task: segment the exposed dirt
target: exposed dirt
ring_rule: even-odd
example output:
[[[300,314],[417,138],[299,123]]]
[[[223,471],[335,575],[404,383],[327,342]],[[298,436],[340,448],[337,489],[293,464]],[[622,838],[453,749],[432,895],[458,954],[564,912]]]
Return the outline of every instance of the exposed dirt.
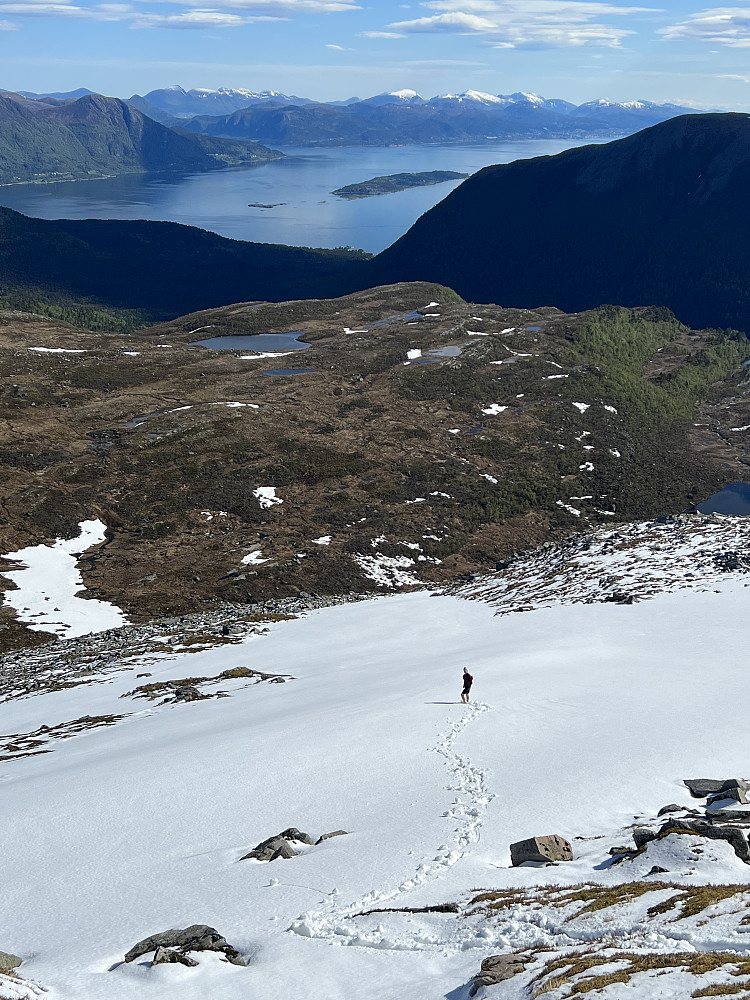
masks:
[[[0,313],[0,553],[78,533],[78,521],[98,516],[109,526],[107,540],[79,562],[90,593],[119,605],[136,621],[223,601],[246,602],[303,592],[334,593],[379,589],[356,556],[409,560],[406,582],[438,582],[493,565],[517,551],[595,523],[681,510],[733,478],[744,459],[730,421],[750,423],[750,402],[740,373],[728,391],[720,388],[702,410],[709,429],[671,430],[649,459],[654,471],[647,476],[627,417],[606,411],[593,367],[570,367],[565,336],[586,314],[571,318],[550,307],[532,311],[466,304],[440,286],[407,283],[338,299],[273,304],[249,303],[203,312],[127,336],[86,333],[36,315]],[[247,358],[247,350],[211,351],[190,342],[206,337],[299,331],[310,348],[285,357]],[[659,352],[646,378],[670,373],[710,340],[710,334],[691,332],[671,350]],[[7,609],[0,611],[0,650],[47,639],[16,624]],[[264,507],[253,491],[272,486],[281,502]],[[583,521],[561,505],[585,496]],[[428,350],[461,346],[461,356],[428,356]],[[313,369],[291,377],[265,374],[277,368]],[[584,414],[570,402],[580,399],[592,405]]]

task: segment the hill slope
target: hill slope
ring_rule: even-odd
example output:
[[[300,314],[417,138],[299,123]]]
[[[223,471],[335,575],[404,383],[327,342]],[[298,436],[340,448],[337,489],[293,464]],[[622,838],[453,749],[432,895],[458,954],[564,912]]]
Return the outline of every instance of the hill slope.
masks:
[[[130,312],[142,321],[163,319],[198,309],[249,299],[282,299],[299,294],[301,289],[329,279],[331,275],[362,264],[362,255],[355,252],[310,249],[231,240],[197,228],[162,222],[105,220],[52,221],[32,219],[5,208],[0,208],[0,301],[9,307],[45,311],[77,323],[73,307],[84,305],[84,324],[107,325],[107,317],[91,318],[91,307]],[[221,141],[207,138],[206,143]]]
[[[750,355],[748,340],[686,329],[663,311],[603,309],[571,317],[549,308],[533,312],[467,304],[445,287],[402,284],[332,300],[244,303],[197,313],[125,336],[85,333],[35,316],[0,313],[0,554],[78,534],[78,523],[98,516],[108,527],[107,544],[85,561],[84,584],[135,617],[195,609],[221,600],[240,604],[282,596],[375,591],[443,581],[488,567],[534,544],[595,525],[684,510],[715,492],[727,480],[746,479],[748,463],[739,429],[750,424],[750,384],[741,365]],[[197,340],[258,335],[262,341],[230,341],[223,351],[194,345]],[[5,607],[0,612],[0,642],[22,634]],[[18,617],[34,625],[22,608],[41,608],[22,599]]]
[[[632,306],[644,304],[667,306],[683,321],[695,326],[714,325],[750,329],[750,117],[739,114],[685,115],[608,145],[579,148],[558,155],[485,168],[473,176],[418,221],[406,235],[379,256],[368,268],[369,283],[399,280],[432,280],[446,283],[471,300],[532,307],[544,302],[572,312],[608,302]]]
[[[17,980],[0,975],[0,988],[11,997],[101,1000],[246,1000],[279,992],[291,1000],[409,1000],[419,998],[470,1000],[472,979],[488,956],[515,953],[517,978],[478,991],[477,1000],[666,999],[746,995],[749,982],[747,927],[750,870],[726,841],[690,834],[687,823],[709,816],[747,850],[747,812],[728,824],[684,785],[684,778],[742,779],[750,750],[748,730],[725,720],[728,706],[746,700],[746,573],[714,574],[704,583],[672,570],[672,563],[725,548],[748,549],[748,519],[695,518],[658,529],[659,550],[652,553],[653,527],[628,532],[633,570],[660,578],[659,595],[629,608],[595,602],[497,617],[484,602],[415,593],[277,620],[261,607],[255,617],[222,613],[59,643],[1,664],[9,697],[0,704],[5,868],[0,936],[24,961]],[[197,967],[151,966],[153,946],[134,963],[123,963],[123,954],[148,935],[201,921],[211,923],[241,955],[236,966],[207,951],[193,952]],[[575,858],[560,864],[511,867],[510,843],[552,832],[569,840]],[[256,844],[293,826],[306,835],[286,861],[241,860]],[[656,812],[668,802],[676,831],[635,850],[634,834],[654,837],[666,822]],[[458,683],[464,663],[475,677],[472,705],[458,703]],[[582,553],[580,568],[595,577],[604,567]],[[197,698],[186,704],[179,691],[197,684]]]
[[[191,134],[179,134],[153,120],[123,101],[91,94],[75,100],[59,102],[51,99],[35,101],[10,93],[0,93],[0,183],[89,178],[140,171],[201,171],[219,169],[227,164],[220,153],[233,158],[232,162],[249,164],[277,158],[281,155],[256,144],[224,144],[218,139],[210,149]]]

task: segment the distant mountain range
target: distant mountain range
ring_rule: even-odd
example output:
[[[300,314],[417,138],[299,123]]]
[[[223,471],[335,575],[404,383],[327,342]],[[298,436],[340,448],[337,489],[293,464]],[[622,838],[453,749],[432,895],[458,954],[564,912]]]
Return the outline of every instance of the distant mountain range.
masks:
[[[577,148],[552,156],[487,167],[473,175],[418,221],[402,238],[367,265],[367,284],[420,279],[446,283],[468,300],[531,307],[551,304],[571,313],[602,304],[667,306],[684,322],[696,327],[717,326],[750,330],[750,117],[743,114],[686,115],[612,143]]]
[[[75,99],[40,98],[33,100],[17,94],[0,91],[0,183],[91,178],[146,171],[184,171],[195,172],[219,169],[231,165],[248,165],[277,158],[282,155],[253,142],[228,140],[171,130],[121,100],[91,94]]]
[[[475,91],[438,96],[427,100],[409,89],[364,99],[333,104],[311,102],[276,94],[219,93],[222,102],[236,101],[236,110],[220,115],[203,112],[185,122],[186,129],[218,136],[227,136],[285,145],[384,145],[492,141],[515,138],[602,138],[629,133],[693,110],[677,105],[637,101],[621,104],[600,100],[577,106],[561,99],[545,99],[534,94],[491,95]],[[208,101],[204,98],[187,100],[192,92],[183,92],[182,107],[206,108]],[[164,113],[164,92],[149,93],[144,100]]]
[[[193,133],[282,145],[330,146],[345,145],[381,146],[432,143],[489,142],[510,139],[556,138],[561,139],[608,138],[630,133],[671,118],[694,111],[681,105],[638,101],[615,103],[603,99],[578,105],[559,98],[549,99],[527,92],[495,95],[472,90],[457,94],[445,94],[426,99],[413,90],[405,89],[361,99],[354,97],[342,101],[320,102],[271,90],[255,91],[244,89],[185,89],[176,86],[133,95],[125,102],[161,125],[182,127]],[[69,93],[39,94],[25,92],[23,96],[47,102],[51,100],[67,101],[91,94],[83,88]]]

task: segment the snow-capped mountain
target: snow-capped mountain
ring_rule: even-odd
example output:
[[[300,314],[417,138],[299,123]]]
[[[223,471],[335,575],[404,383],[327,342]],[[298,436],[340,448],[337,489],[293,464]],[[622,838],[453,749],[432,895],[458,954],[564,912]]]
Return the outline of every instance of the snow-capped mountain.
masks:
[[[307,99],[288,95],[273,90],[255,91],[244,89],[220,88],[215,90],[204,88],[186,90],[177,85],[149,92],[143,97],[148,103],[159,109],[180,117],[200,115],[217,115],[228,114],[244,108],[275,103],[287,105],[304,105],[312,102]]]
[[[399,105],[420,105],[426,102],[416,91],[408,89],[401,90],[388,93],[384,93],[365,99],[364,103],[379,106],[394,104]]]

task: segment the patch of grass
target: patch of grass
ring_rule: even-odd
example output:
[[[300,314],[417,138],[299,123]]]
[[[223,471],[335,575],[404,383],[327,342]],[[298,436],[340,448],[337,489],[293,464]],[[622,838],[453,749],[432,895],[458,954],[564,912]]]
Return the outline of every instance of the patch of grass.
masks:
[[[626,953],[620,952],[610,954],[588,951],[564,955],[547,963],[531,984],[532,996],[536,998],[557,989],[571,988],[564,996],[565,1000],[570,1000],[615,983],[628,983],[634,975],[640,973],[680,968],[695,976],[701,975],[725,968],[730,975],[737,977],[750,975],[750,961],[735,954],[721,952],[649,954]],[[600,975],[585,975],[604,966],[623,965]],[[742,983],[742,989],[747,988],[748,983]]]
[[[560,893],[558,905],[563,906],[571,902],[579,901],[584,902],[585,906],[576,912],[575,917],[611,907],[616,905],[628,903],[650,892],[673,888],[678,889],[666,883],[660,882],[635,882],[612,886],[597,886],[583,885],[574,887],[568,892]]]
[[[744,992],[747,989],[748,983],[736,983],[734,984],[713,984],[693,991],[691,995],[694,998],[699,998],[721,996],[736,995]]]
[[[666,913],[680,906],[681,911],[676,919],[682,919],[694,916],[702,912],[708,907],[739,894],[750,892],[750,885],[706,885],[683,889],[677,894],[648,909],[649,916]]]

